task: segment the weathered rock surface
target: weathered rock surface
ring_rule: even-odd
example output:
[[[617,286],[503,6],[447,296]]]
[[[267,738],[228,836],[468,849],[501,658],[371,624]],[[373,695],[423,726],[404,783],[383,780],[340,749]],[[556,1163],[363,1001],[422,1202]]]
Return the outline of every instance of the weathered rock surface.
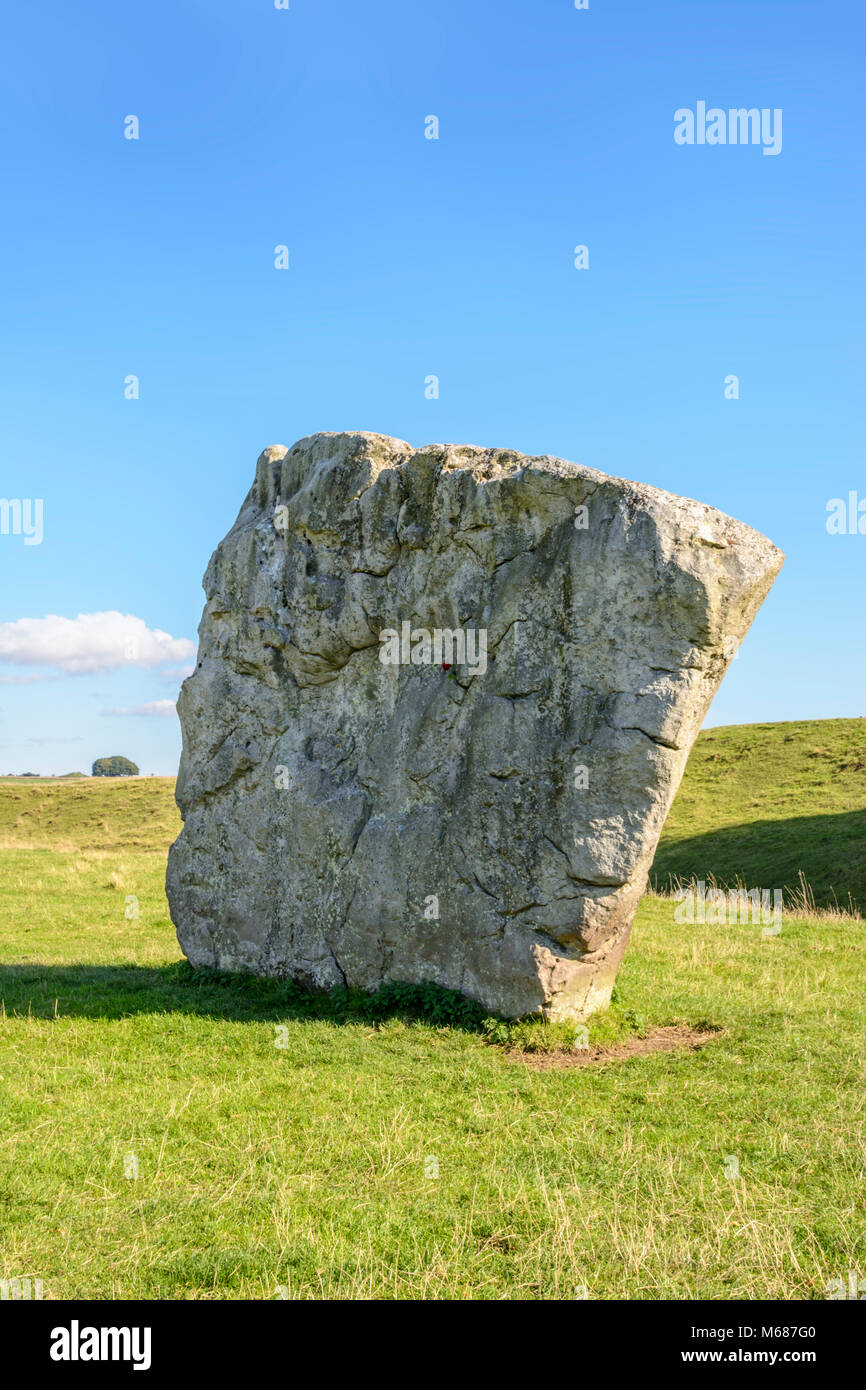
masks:
[[[295,978],[316,987],[430,980],[464,992],[501,1014],[580,1018],[607,1002],[663,823],[692,743],[724,673],[783,561],[765,537],[705,505],[556,459],[446,444],[413,449],[384,435],[319,434],[261,454],[252,490],[207,569],[197,671],[185,682],[178,706],[185,740],[176,795],[186,825],[170,853],[166,888],[181,947],[193,963]],[[469,629],[471,661],[452,660],[433,646],[437,630]],[[384,664],[402,645],[409,664]]]

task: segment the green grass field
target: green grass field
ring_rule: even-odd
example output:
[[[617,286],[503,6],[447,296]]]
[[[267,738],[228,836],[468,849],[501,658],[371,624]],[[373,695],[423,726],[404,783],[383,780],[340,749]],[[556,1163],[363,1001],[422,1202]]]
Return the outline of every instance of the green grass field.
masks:
[[[824,1298],[828,1280],[866,1271],[866,1123],[864,1073],[866,926],[855,918],[786,918],[780,936],[763,936],[760,927],[677,926],[671,900],[649,896],[642,903],[611,1011],[592,1020],[591,1039],[611,1042],[675,1023],[717,1030],[705,1047],[572,1066],[568,1030],[533,1025],[490,1033],[472,1016],[454,1026],[411,1015],[397,1002],[373,1011],[355,995],[310,998],[287,984],[193,972],[180,957],[163,892],[165,852],[179,825],[169,779],[0,783],[0,1278],[41,1278],[46,1298],[565,1298],[616,1299]],[[863,882],[864,773],[838,760],[861,761],[863,720],[707,731],[696,748],[658,857],[661,873],[794,886],[801,867],[828,901]]]

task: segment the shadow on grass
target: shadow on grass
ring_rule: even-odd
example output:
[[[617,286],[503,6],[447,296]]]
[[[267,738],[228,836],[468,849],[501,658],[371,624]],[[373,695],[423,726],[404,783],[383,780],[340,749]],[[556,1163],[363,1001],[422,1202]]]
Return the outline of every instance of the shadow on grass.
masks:
[[[802,870],[820,908],[848,907],[849,894],[861,911],[866,910],[866,809],[837,814],[796,817],[782,820],[763,820],[721,828],[701,835],[660,843],[651,871],[651,881],[664,890],[670,878],[714,880],[721,887],[735,887],[739,881],[749,887],[784,890],[786,906],[793,908],[801,905],[799,875]]]
[[[195,968],[184,961],[159,967],[79,965],[8,965],[0,967],[0,999],[7,1015],[116,1020],[135,1015],[178,1013],[242,1022],[317,1019],[341,1023],[375,1022],[391,1017],[418,1017],[436,1026],[448,1026],[481,1033],[487,1013],[481,1006],[457,993],[432,984],[389,983],[371,995],[355,989],[337,988],[327,992],[311,992],[294,982]]]

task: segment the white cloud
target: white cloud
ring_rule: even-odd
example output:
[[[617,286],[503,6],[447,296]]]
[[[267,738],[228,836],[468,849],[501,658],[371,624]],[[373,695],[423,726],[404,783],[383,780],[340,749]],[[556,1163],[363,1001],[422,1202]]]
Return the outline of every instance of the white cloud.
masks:
[[[83,741],[83,736],[59,737],[60,736],[30,737],[25,742],[29,745],[37,745],[60,744]]]
[[[149,702],[138,706],[128,707],[120,707],[104,711],[105,715],[116,716],[128,716],[143,715],[148,716],[171,717],[176,715],[176,706],[173,700],[166,699]]]
[[[196,668],[194,663],[179,667],[170,667],[157,673],[157,679],[161,683],[178,689],[183,680],[192,675]]]
[[[57,675],[45,673],[28,673],[28,674],[12,676],[6,675],[0,675],[0,685],[26,685],[39,682],[58,679]]]
[[[110,612],[82,614],[73,619],[52,615],[41,618],[26,618],[0,624],[0,660],[20,665],[51,666],[72,674],[135,667],[149,669],[171,662],[182,662],[194,657],[197,645],[188,639],[176,638],[159,629],[149,629],[143,620],[132,615]]]

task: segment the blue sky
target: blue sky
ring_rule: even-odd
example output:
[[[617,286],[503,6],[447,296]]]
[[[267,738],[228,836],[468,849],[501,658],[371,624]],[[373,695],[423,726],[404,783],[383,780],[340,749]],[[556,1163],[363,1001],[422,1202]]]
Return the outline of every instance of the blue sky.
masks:
[[[701,499],[762,530],[787,552],[787,563],[716,699],[708,723],[866,715],[863,622],[866,535],[828,535],[827,501],[866,491],[864,459],[863,16],[855,1],[729,0],[726,4],[596,0],[579,12],[571,0],[293,0],[286,12],[267,0],[151,0],[146,7],[91,3],[19,6],[6,13],[0,67],[3,164],[0,497],[44,500],[42,544],[0,533],[0,771],[86,771],[97,755],[127,754],[146,772],[174,772],[181,739],[171,704],[194,644],[207,559],[236,516],[262,448],[322,429],[372,429],[420,444],[443,439],[554,454]],[[674,112],[706,105],[783,110],[783,150],[768,158],[758,145],[677,145]],[[290,270],[274,269],[274,246],[289,246]],[[589,270],[574,269],[575,245],[589,246]],[[139,117],[140,139],[123,138],[126,116]],[[424,139],[426,116],[439,117],[439,140]],[[739,400],[725,399],[725,377],[739,377]],[[139,400],[124,398],[129,374],[140,378]],[[440,378],[439,399],[424,397],[429,374]]]

